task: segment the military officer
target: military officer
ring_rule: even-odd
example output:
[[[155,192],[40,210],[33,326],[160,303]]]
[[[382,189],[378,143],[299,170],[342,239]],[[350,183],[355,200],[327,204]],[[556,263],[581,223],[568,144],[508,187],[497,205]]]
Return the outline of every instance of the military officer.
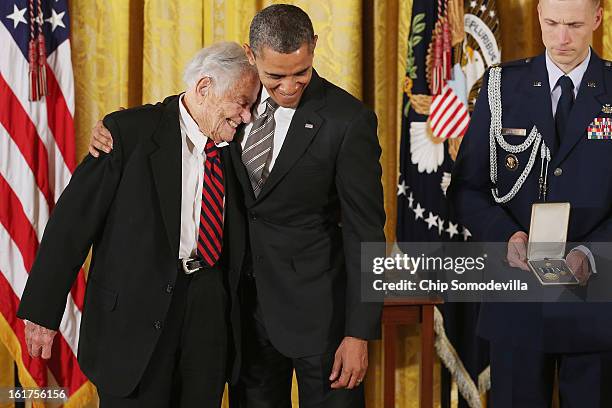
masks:
[[[544,201],[570,202],[572,208],[568,234],[568,242],[611,242],[612,231],[612,64],[601,59],[589,46],[593,33],[602,22],[602,9],[598,0],[539,0],[538,12],[546,52],[536,57],[503,64],[488,71],[467,132],[458,155],[448,193],[459,221],[468,227],[478,242],[508,242],[507,260],[517,273],[527,270],[526,251],[532,203]],[[608,304],[548,303],[496,304],[483,304],[479,318],[479,335],[491,342],[492,403],[493,407],[547,407],[551,405],[554,377],[557,372],[562,407],[612,407],[612,307]],[[608,272],[585,244],[570,251],[565,259],[583,285]]]

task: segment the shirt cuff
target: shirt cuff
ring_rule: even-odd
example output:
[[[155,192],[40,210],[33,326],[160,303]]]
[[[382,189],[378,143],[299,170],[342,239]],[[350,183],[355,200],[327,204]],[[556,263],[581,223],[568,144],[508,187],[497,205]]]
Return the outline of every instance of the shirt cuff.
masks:
[[[572,249],[572,251],[577,250],[581,252],[586,255],[589,261],[591,273],[595,274],[597,273],[595,263],[594,257],[590,250],[585,246],[583,244]]]

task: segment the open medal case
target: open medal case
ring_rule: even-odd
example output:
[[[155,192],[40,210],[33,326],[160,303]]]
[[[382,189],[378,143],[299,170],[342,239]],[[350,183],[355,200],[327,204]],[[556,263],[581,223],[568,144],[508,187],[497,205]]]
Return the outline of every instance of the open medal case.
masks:
[[[531,219],[527,252],[527,263],[542,285],[576,285],[580,283],[566,263],[565,256],[566,243],[570,212],[570,203],[535,203],[532,207]]]

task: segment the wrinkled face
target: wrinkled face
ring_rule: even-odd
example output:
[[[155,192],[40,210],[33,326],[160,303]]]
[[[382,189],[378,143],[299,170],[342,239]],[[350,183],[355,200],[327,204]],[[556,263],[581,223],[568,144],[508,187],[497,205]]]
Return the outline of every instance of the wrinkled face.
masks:
[[[226,92],[218,96],[208,78],[203,78],[198,84],[196,90],[198,94],[198,103],[194,117],[201,131],[218,143],[222,141],[228,142],[233,140],[238,126],[242,123],[248,123],[251,119],[251,109],[258,96],[260,83],[255,72],[247,72],[242,75]]]
[[[550,56],[556,64],[567,72],[581,63],[587,55],[593,32],[598,28],[602,20],[602,8],[598,6],[591,0],[541,0],[538,6],[539,19],[542,32],[542,39]]]
[[[245,44],[245,50],[251,63],[256,65],[260,80],[267,90],[270,96],[282,107],[294,108],[298,106],[300,99],[312,76],[312,66],[314,55],[314,44],[311,48],[306,42],[299,49],[291,53],[286,54],[277,52],[268,47],[263,47],[256,56],[250,48]]]

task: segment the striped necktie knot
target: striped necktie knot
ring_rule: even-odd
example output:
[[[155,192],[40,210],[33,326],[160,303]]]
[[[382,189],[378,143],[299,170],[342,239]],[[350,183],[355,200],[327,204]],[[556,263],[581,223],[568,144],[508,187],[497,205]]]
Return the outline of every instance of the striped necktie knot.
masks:
[[[206,155],[207,158],[211,158],[211,159],[218,156],[219,150],[219,149],[215,144],[213,140],[209,138],[205,146],[204,151]]]
[[[273,114],[278,107],[279,105],[270,97],[269,96],[266,102],[266,111],[263,113],[266,115]]]

